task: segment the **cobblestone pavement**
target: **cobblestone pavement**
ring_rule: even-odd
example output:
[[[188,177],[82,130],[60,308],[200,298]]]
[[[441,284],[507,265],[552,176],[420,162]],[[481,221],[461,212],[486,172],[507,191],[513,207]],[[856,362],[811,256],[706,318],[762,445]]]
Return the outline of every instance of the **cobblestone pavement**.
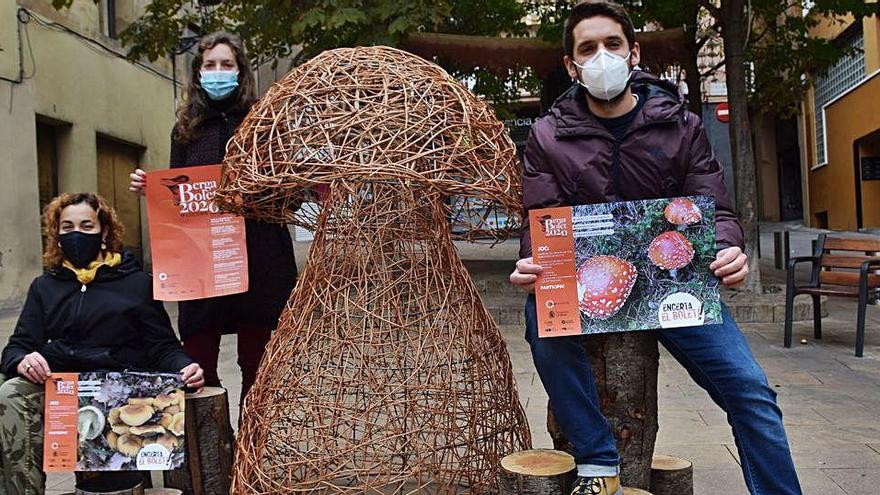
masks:
[[[778,394],[796,465],[806,494],[841,495],[872,495],[880,493],[880,337],[880,306],[869,306],[865,358],[853,357],[855,334],[855,301],[834,299],[828,302],[829,316],[823,320],[823,340],[814,340],[810,323],[795,323],[794,348],[782,348],[782,324],[748,324],[741,328]],[[741,475],[735,446],[725,417],[668,353],[661,352],[659,383],[660,430],[655,451],[691,458],[694,462],[696,494],[747,494]],[[512,358],[522,402],[529,419],[536,445],[549,448],[550,440],[545,427],[546,396],[533,368],[531,357],[520,326],[510,325],[501,327]],[[220,376],[230,393],[232,423],[236,425],[240,378],[235,360],[235,336],[223,336]],[[765,255],[773,256],[771,231],[791,228],[793,255],[806,255],[817,231],[777,224],[763,226],[762,247]],[[72,475],[51,475],[47,485],[49,495],[72,491]],[[516,259],[515,243],[507,242],[490,251],[492,260]],[[0,313],[0,342],[4,342],[14,327],[17,313]],[[781,283],[783,273],[773,270],[772,259],[764,258],[762,265],[765,282]],[[462,247],[462,257],[477,260],[487,252],[484,247]],[[305,253],[304,245],[297,243],[301,268]],[[479,261],[469,261],[469,266],[478,265]]]

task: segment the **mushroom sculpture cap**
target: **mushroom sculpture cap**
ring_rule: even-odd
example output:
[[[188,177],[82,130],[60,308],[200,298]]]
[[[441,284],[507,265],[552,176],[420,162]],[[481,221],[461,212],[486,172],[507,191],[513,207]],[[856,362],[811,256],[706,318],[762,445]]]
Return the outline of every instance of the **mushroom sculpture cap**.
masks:
[[[597,256],[588,259],[578,268],[577,275],[578,285],[583,289],[583,295],[579,304],[580,310],[592,319],[604,320],[614,315],[622,308],[630,294],[637,277],[637,271],[633,264],[625,260],[612,256]]]
[[[668,204],[664,210],[664,217],[671,223],[677,225],[688,225],[699,222],[702,218],[702,213],[699,207],[690,200],[686,198],[675,198]]]
[[[667,231],[654,238],[648,248],[648,254],[651,262],[659,268],[666,270],[672,270],[682,268],[692,261],[694,254],[694,249],[691,243],[684,235],[677,231]]]
[[[446,196],[469,197],[474,201],[452,201],[450,218],[455,225],[469,231],[488,230],[495,220],[484,213],[490,206],[514,219],[521,214],[521,174],[513,142],[492,108],[436,64],[402,50],[382,46],[331,49],[302,64],[275,83],[255,105],[228,144],[217,201],[222,208],[261,220],[290,223],[314,230],[317,224],[315,213],[305,208],[297,210],[302,201],[311,200],[317,190],[335,185],[380,182],[404,188],[419,188]]]

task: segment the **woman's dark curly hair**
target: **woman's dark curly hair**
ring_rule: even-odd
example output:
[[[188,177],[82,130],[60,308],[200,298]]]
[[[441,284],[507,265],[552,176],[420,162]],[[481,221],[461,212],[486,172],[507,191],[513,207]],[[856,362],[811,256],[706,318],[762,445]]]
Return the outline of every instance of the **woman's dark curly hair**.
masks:
[[[101,231],[104,236],[104,252],[121,252],[124,228],[115,211],[103,197],[93,193],[64,193],[54,198],[43,210],[43,230],[46,237],[46,244],[43,259],[44,266],[50,270],[55,270],[61,267],[64,259],[59,243],[60,218],[62,210],[68,206],[86,203],[95,211],[101,226]]]

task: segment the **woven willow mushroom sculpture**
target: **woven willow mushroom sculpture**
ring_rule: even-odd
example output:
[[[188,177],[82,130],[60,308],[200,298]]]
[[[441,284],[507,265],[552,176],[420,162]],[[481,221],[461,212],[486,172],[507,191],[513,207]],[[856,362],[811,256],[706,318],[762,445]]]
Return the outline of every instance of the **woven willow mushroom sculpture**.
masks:
[[[495,493],[498,462],[507,454],[530,447],[530,433],[518,398],[506,346],[455,251],[451,229],[466,239],[490,231],[492,216],[484,207],[491,204],[513,216],[519,212],[521,191],[514,147],[492,110],[436,65],[408,53],[384,47],[329,50],[289,73],[256,104],[229,145],[219,197],[222,206],[253,218],[293,223],[316,231],[307,263],[270,343],[254,385],[245,402],[236,449],[233,493]],[[320,208],[298,208],[302,201],[319,202]]]

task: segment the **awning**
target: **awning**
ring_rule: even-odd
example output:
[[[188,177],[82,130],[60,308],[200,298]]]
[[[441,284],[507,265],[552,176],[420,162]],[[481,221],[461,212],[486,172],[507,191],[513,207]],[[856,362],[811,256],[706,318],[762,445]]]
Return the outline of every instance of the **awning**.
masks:
[[[428,59],[436,57],[445,62],[450,62],[463,69],[478,67],[504,75],[509,69],[517,67],[532,67],[539,77],[544,78],[562,64],[563,50],[561,44],[554,44],[535,38],[496,37],[431,33],[412,33],[403,41],[401,48]],[[642,61],[640,65],[655,73],[687,57],[683,27],[656,31],[638,33],[637,38],[641,48]]]

